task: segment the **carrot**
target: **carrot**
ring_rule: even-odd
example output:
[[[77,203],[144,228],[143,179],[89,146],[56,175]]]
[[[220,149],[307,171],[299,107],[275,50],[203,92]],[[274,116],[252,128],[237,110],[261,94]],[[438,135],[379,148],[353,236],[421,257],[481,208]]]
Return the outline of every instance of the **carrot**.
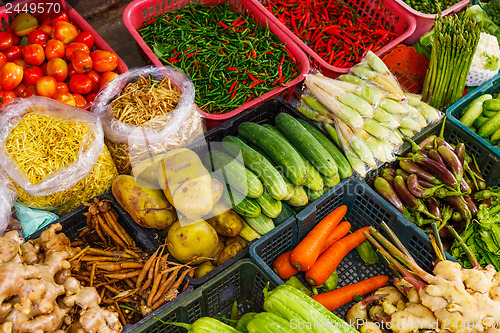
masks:
[[[363,233],[365,231],[369,231],[369,226],[362,228],[347,236],[338,241],[331,246],[318,258],[314,264],[306,273],[306,279],[308,283],[314,286],[322,285],[335,270],[341,261],[350,251],[363,242],[366,238]]]
[[[351,225],[348,221],[343,221],[335,228],[326,241],[322,249],[321,254],[322,254],[331,246],[336,242],[343,238],[350,231]]]
[[[385,275],[380,275],[349,285],[339,288],[329,292],[323,293],[313,296],[314,299],[328,309],[328,310],[333,311],[340,307],[353,301],[353,298],[358,294],[362,296],[371,293],[384,286],[389,282],[389,277]]]
[[[344,204],[334,210],[322,219],[306,236],[292,251],[290,258],[292,265],[300,271],[306,271],[310,269],[320,255],[324,244],[329,236],[340,222],[346,213],[347,208]]]
[[[283,280],[287,279],[296,274],[299,272],[291,263],[290,260],[290,256],[293,250],[289,250],[291,251],[286,252],[281,255],[274,261],[273,266],[274,270],[282,280]]]

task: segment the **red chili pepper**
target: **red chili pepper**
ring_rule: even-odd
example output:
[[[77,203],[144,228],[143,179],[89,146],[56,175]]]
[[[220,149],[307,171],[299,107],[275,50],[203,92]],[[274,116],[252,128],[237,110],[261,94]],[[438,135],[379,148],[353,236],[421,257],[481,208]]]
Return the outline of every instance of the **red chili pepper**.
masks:
[[[231,71],[238,70],[238,67],[225,67],[226,70]]]
[[[229,25],[228,27],[225,23],[218,21],[220,22],[217,22],[219,25],[225,29],[229,29]]]
[[[279,85],[282,86],[285,84],[283,82],[284,78],[285,77],[281,77],[279,81]]]
[[[221,54],[226,57],[227,57],[226,53],[221,49],[220,50]]]
[[[252,48],[251,52],[254,59],[258,58],[257,57],[256,51],[253,49]]]
[[[191,58],[193,56],[201,51],[202,50],[198,50],[196,51],[191,53],[186,56],[187,59]]]
[[[250,88],[252,88],[266,81],[264,80],[258,80],[260,81],[256,81],[249,85]]]
[[[245,104],[249,101],[255,96],[253,94],[249,96],[244,103]]]
[[[233,99],[235,95],[237,90],[239,89],[237,88],[233,90],[231,95],[230,98],[231,99]]]
[[[234,81],[230,87],[229,92],[231,93],[236,85],[239,81]]]
[[[194,65],[197,70],[198,70],[198,65],[196,60],[194,60]]]
[[[247,72],[247,73],[249,77],[252,81],[259,81],[249,72]]]

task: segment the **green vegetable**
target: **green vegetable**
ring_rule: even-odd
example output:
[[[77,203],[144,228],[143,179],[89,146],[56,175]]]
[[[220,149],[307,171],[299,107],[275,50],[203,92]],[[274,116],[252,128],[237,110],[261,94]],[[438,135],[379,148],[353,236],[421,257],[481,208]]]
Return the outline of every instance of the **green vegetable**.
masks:
[[[291,324],[290,322],[275,314],[270,312],[263,312],[255,315],[248,323],[247,328],[249,333],[286,333],[293,332],[291,329]]]
[[[239,135],[245,140],[262,150],[274,163],[276,165],[282,168],[285,176],[295,185],[303,185],[307,178],[306,168],[302,160],[294,147],[290,145],[287,141],[283,139],[269,130],[255,123],[246,122],[239,125],[238,130]]]
[[[284,283],[288,285],[289,285],[299,290],[308,296],[312,296],[312,294],[311,290],[304,285],[296,276],[292,276]]]
[[[294,215],[294,211],[293,210],[286,202],[282,202],[282,208],[281,212],[277,217],[273,219],[275,226],[277,226],[285,221],[289,218]]]
[[[490,118],[480,127],[477,134],[484,138],[488,138],[500,128],[500,112],[497,112],[495,115]]]
[[[272,219],[268,217],[263,214],[258,215],[260,216],[254,217],[250,217],[244,216],[244,219],[248,224],[250,226],[258,233],[261,235],[263,235],[269,232],[275,228],[274,224]]]
[[[487,117],[480,116],[474,121],[473,126],[477,128],[481,127],[489,118]]]
[[[213,318],[207,317],[202,317],[194,322],[193,324],[182,323],[170,322],[166,322],[159,319],[155,318],[164,324],[168,324],[177,326],[182,327],[188,330],[188,333],[241,333],[241,332],[230,326],[220,321]]]
[[[247,325],[256,314],[257,316],[257,313],[253,312],[248,312],[244,314],[238,321],[235,328],[239,331],[243,333],[248,333]]]
[[[221,201],[227,205],[233,208],[234,211],[243,216],[254,217],[258,217],[261,213],[261,209],[258,203],[254,199],[248,198],[243,195],[237,191],[228,184],[226,184],[225,189],[221,197]],[[222,183],[224,184],[223,179],[217,179]],[[214,178],[218,178],[215,175]]]
[[[240,320],[239,319],[238,304],[237,300],[234,300],[234,301],[231,308],[230,319],[236,321]]]
[[[242,238],[248,242],[250,242],[255,239],[257,239],[261,237],[261,235],[255,231],[252,227],[249,226],[247,222],[243,221],[243,227],[239,234]]]
[[[282,202],[274,199],[265,189],[263,193],[260,197],[256,199],[261,208],[262,213],[271,218],[277,218],[280,214],[282,210]]]
[[[233,136],[227,136],[223,138],[223,142],[228,144],[223,144],[223,148],[232,156],[235,157],[241,153],[245,166],[255,173],[259,177],[269,193],[275,200],[282,200],[288,196],[288,190],[285,181],[282,176],[265,156],[264,156],[238,138]]]
[[[326,191],[329,188],[325,187],[323,189],[318,191],[314,191],[310,189],[308,189],[306,190],[308,198],[310,202],[314,201],[321,197]]]
[[[308,201],[308,197],[305,188],[301,186],[297,186],[293,185],[293,193],[291,198],[285,201],[289,204],[294,207],[301,207],[307,205]]]
[[[371,244],[368,240],[366,240],[356,247],[356,250],[358,254],[363,261],[366,265],[370,265],[375,264],[379,262],[379,258],[375,250]]]
[[[338,284],[338,273],[336,269],[330,276],[319,288],[321,288],[324,292],[328,292],[333,290],[337,288]]]

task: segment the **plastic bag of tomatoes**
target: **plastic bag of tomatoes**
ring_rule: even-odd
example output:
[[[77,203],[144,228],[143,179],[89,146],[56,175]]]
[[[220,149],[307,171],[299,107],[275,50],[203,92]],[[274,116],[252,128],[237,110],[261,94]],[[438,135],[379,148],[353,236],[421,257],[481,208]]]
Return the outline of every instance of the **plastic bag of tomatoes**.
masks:
[[[28,97],[36,95],[51,98],[72,106],[88,108],[101,88],[112,79],[118,75],[116,71],[119,64],[119,57],[113,52],[98,49],[95,45],[94,36],[88,31],[81,31],[71,22],[67,13],[63,11],[56,12],[46,12],[36,17],[28,13],[21,13],[15,16],[10,24],[0,34],[0,106],[17,97]]]

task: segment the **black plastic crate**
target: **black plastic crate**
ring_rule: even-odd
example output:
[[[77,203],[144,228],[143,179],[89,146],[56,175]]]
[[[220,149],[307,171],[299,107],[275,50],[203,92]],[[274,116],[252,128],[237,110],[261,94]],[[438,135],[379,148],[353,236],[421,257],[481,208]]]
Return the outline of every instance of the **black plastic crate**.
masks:
[[[270,282],[270,289],[278,285],[268,277],[263,270],[259,267],[251,260],[247,258],[239,261],[207,282],[171,307],[155,316],[165,322],[175,322],[192,323],[203,316],[229,318],[232,302],[237,299],[240,316],[248,312],[262,312],[264,299],[263,290],[267,283]],[[164,333],[174,333],[187,332],[184,328],[177,327],[173,325],[165,325],[156,319],[152,318],[138,328],[133,332]]]
[[[157,249],[157,245],[153,243],[147,234],[148,230],[137,225],[126,211],[122,209],[113,196],[109,194],[105,194],[97,198],[100,200],[106,199],[111,201],[111,206],[118,214],[118,221],[134,240],[137,246],[151,254]],[[78,238],[78,234],[86,225],[86,217],[82,214],[87,212],[88,208],[82,205],[65,215],[61,217],[52,223],[60,223],[62,226],[62,232],[72,241]],[[176,298],[157,309],[150,314],[134,324],[129,324],[125,326],[123,332],[129,332],[136,329],[149,320],[171,306],[176,302],[194,290],[193,286],[188,286],[186,290],[178,295]],[[39,238],[42,232],[50,227],[49,225],[31,235],[28,239],[32,239]],[[180,288],[189,282],[186,277]],[[92,202],[93,200],[88,201]]]
[[[427,237],[421,230],[414,228],[406,221],[400,219],[395,209],[362,181],[354,179],[344,181],[341,186],[331,189],[324,195],[313,203],[303,211],[297,215],[297,223],[293,224],[272,235],[265,235],[250,248],[250,255],[265,272],[278,284],[284,283],[272,269],[272,264],[279,255],[294,248],[319,221],[334,209],[342,205],[347,205],[346,220],[351,223],[353,231],[365,226],[372,226],[379,230],[382,222],[386,222],[412,254],[420,266],[428,271],[432,270],[433,250]],[[356,251],[351,251],[341,262],[337,269],[339,276],[339,287],[354,283],[381,274],[390,274],[389,270],[381,263],[368,266],[363,263]],[[343,319],[347,311],[355,302],[351,302],[333,312]],[[300,273],[296,276],[304,282],[304,273]]]

